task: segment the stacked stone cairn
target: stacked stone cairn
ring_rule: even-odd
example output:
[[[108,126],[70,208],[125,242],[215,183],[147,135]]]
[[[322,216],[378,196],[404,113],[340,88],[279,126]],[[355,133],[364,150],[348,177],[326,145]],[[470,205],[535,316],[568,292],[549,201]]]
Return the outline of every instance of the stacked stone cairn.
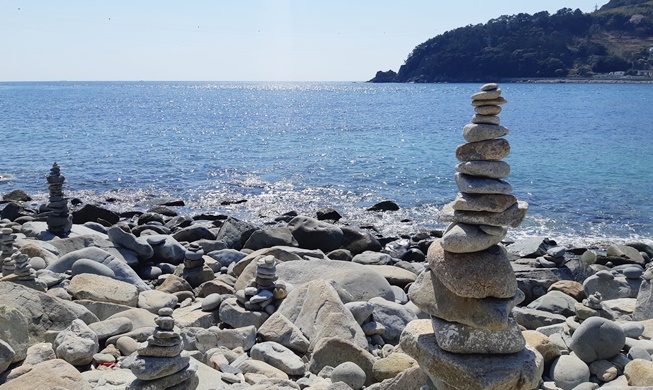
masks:
[[[158,311],[158,316],[155,320],[156,326],[153,333],[141,347],[133,354],[123,361],[122,366],[130,369],[137,379],[133,381],[127,388],[131,390],[158,389],[177,389],[192,390],[198,387],[199,381],[196,374],[198,366],[192,362],[188,353],[184,351],[181,337],[178,332],[174,331],[175,322],[172,316],[173,308],[163,308]]]
[[[22,281],[31,281],[35,280],[36,274],[29,261],[29,256],[25,254],[19,252],[15,252],[11,257],[15,263],[15,267],[14,274],[17,280]]]
[[[516,227],[522,223],[529,204],[517,200],[509,183],[503,180],[510,174],[510,166],[502,160],[510,153],[510,145],[504,136],[508,134],[508,129],[500,125],[501,105],[506,103],[497,84],[486,84],[471,98],[476,114],[463,130],[463,137],[468,142],[457,147],[456,156],[460,162],[456,167],[455,180],[460,191],[454,201],[444,207],[440,216],[441,221],[451,222],[441,239],[430,246],[427,257],[431,282],[428,288],[434,295],[435,303],[421,304],[417,299],[414,303],[431,315],[432,329],[427,324],[408,326],[401,338],[402,348],[417,360],[439,390],[450,389],[528,389],[537,387],[543,369],[540,356],[533,350],[525,349],[525,340],[510,311],[524,299],[524,294],[520,291],[505,248],[500,244],[507,232],[507,227]]]
[[[213,272],[209,267],[205,267],[204,252],[200,245],[196,243],[189,243],[186,248],[183,270],[181,277],[185,279],[194,289],[207,281],[212,280],[215,276]]]
[[[10,228],[2,228],[0,231],[0,256],[3,260],[2,269],[2,276],[7,276],[13,274],[15,269],[15,262],[12,256],[15,251],[14,248],[14,243],[16,239],[16,235],[13,234],[13,230]]]
[[[256,261],[256,276],[245,289],[243,294],[237,294],[241,303],[247,310],[260,311],[264,311],[270,314],[274,313],[282,300],[286,298],[287,292],[285,283],[278,281],[278,277],[276,271],[276,260],[273,255],[259,257]]]
[[[65,237],[70,233],[72,226],[72,218],[69,214],[67,200],[64,196],[63,191],[63,185],[65,181],[65,177],[61,175],[59,166],[55,161],[47,178],[50,195],[47,207],[50,211],[47,220],[48,231],[57,236],[61,237]]]

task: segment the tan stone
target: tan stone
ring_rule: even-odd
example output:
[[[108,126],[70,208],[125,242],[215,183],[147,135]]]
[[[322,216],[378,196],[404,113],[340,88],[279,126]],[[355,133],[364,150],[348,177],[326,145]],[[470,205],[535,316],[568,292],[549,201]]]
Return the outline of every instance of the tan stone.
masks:
[[[574,298],[579,302],[586,298],[582,283],[576,281],[568,280],[561,280],[554,283],[549,287],[547,291],[560,291]]]
[[[104,276],[85,273],[77,275],[72,278],[67,290],[75,299],[86,299],[96,301],[120,304],[132,307],[137,307],[139,292],[136,287],[128,283]]]
[[[457,354],[444,352],[437,344],[430,320],[416,320],[408,324],[401,338],[400,345],[404,352],[416,359],[421,367],[434,382],[442,382],[457,389],[484,390],[525,389],[536,389],[543,373],[544,364],[542,356],[536,350],[529,346],[525,349],[515,354],[501,355]]]
[[[502,212],[517,203],[517,198],[513,195],[489,194],[476,194],[458,193],[453,202],[445,206],[454,210],[463,211],[472,211],[479,212],[484,211],[496,213]]]
[[[446,251],[442,248],[440,242],[436,241],[429,248],[427,259],[432,270],[449,290],[458,296],[470,298],[484,298],[488,297],[505,298],[510,298],[514,296],[517,289],[517,282],[504,246],[495,245],[483,251],[468,253],[454,253]]]
[[[403,353],[397,353],[393,353],[386,357],[375,361],[373,365],[373,369],[374,379],[377,381],[384,381],[382,380],[393,378],[403,371],[414,367],[418,366],[417,361],[411,357]]]
[[[475,112],[482,115],[498,115],[502,110],[500,106],[496,105],[484,105],[482,106],[478,106],[474,108]]]
[[[1,385],[2,390],[23,390],[27,389],[34,390],[49,390],[56,389],[79,390],[91,390],[93,387],[85,380],[77,369],[72,365],[61,359],[52,359],[30,366],[30,370],[22,375]]]
[[[498,138],[506,135],[510,132],[506,127],[497,125],[479,124],[467,124],[463,129],[463,135],[464,139],[468,142],[476,142]]]
[[[635,359],[626,365],[624,369],[624,374],[628,380],[628,384],[631,386],[649,386],[653,387],[653,361],[651,361],[640,359]]]
[[[459,161],[468,161],[491,160],[500,160],[506,157],[510,154],[510,144],[506,139],[502,138],[468,143],[459,145],[456,149],[456,156]]]
[[[533,330],[526,330],[522,332],[527,344],[536,349],[543,357],[545,364],[549,364],[553,362],[553,361],[562,354],[558,346],[549,339],[549,337],[537,331]]]
[[[494,100],[500,97],[501,93],[501,89],[497,87],[496,89],[487,90],[483,90],[472,95],[471,98],[473,100],[481,100],[483,101]]]
[[[483,85],[482,85],[480,89],[482,91],[489,91],[498,89],[498,87],[499,87],[497,83],[487,83]]]

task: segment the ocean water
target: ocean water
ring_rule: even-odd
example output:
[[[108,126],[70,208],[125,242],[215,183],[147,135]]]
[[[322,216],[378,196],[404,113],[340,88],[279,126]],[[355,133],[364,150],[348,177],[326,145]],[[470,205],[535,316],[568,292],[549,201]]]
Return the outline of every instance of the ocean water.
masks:
[[[65,195],[103,204],[118,211],[133,208],[138,202],[155,197],[176,197],[187,202],[181,213],[220,212],[263,223],[289,210],[312,214],[322,207],[333,207],[344,216],[343,222],[358,225],[373,225],[384,234],[398,234],[445,227],[436,220],[440,208],[455,197],[457,190],[453,180],[456,146],[464,142],[461,128],[471,120],[470,96],[480,88],[478,84],[265,83],[183,82],[41,82],[33,83],[0,83],[0,194],[21,188],[34,196],[36,203],[46,201],[46,175],[55,160],[66,177]],[[521,227],[510,231],[513,237],[543,235],[568,245],[653,238],[653,142],[651,114],[653,86],[645,84],[503,84],[502,91],[508,101],[499,117],[509,130],[511,175],[508,179],[518,197],[530,203],[529,214]],[[385,199],[395,200],[402,209],[391,213],[368,213],[364,208]],[[226,205],[222,203],[246,199],[244,203]]]

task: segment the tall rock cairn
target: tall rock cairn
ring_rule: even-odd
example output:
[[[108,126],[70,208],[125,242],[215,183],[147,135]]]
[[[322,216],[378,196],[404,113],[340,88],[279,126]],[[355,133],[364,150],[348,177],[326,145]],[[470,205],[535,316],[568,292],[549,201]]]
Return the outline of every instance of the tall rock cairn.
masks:
[[[17,236],[13,234],[13,230],[10,228],[0,228],[0,257],[2,260],[2,276],[7,276],[13,274],[15,270],[15,259],[11,256],[15,253],[14,244]]]
[[[63,191],[63,185],[65,181],[65,177],[61,175],[59,165],[55,162],[50,170],[50,174],[46,177],[47,179],[50,195],[47,207],[50,211],[47,220],[48,231],[57,236],[64,237],[70,233],[72,226],[72,218],[69,214],[67,200],[64,196]]]
[[[535,363],[537,353],[525,349],[525,341],[511,313],[512,308],[525,298],[519,288],[505,248],[500,243],[507,233],[507,227],[518,227],[526,215],[528,204],[520,201],[513,195],[511,185],[503,180],[510,174],[510,166],[502,160],[510,154],[510,145],[504,137],[510,132],[500,124],[501,105],[506,103],[497,84],[486,84],[471,99],[476,113],[471,122],[463,128],[463,137],[468,142],[457,147],[456,156],[460,163],[456,166],[455,181],[460,191],[454,201],[444,207],[440,216],[440,221],[451,222],[441,239],[430,246],[427,257],[430,269],[421,275],[409,292],[413,302],[430,315],[432,323],[411,323],[402,336],[401,344],[405,351],[414,356],[439,389],[526,389],[536,387],[542,372],[540,364]]]

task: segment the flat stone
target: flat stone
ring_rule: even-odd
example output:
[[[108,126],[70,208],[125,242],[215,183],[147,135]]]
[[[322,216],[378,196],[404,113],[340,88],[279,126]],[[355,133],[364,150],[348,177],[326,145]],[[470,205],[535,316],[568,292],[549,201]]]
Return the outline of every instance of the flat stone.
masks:
[[[288,348],[276,342],[269,341],[256,344],[250,351],[251,358],[263,361],[284,372],[289,375],[299,376],[303,376],[306,370],[304,363],[300,357],[296,355]]]
[[[457,172],[475,176],[483,176],[496,179],[499,179],[508,177],[510,173],[510,165],[503,161],[469,161],[457,164],[455,168]]]
[[[510,324],[509,320],[512,309],[524,299],[524,293],[518,289],[513,297],[504,299],[496,298],[488,298],[478,299],[461,297],[449,291],[432,272],[429,270],[420,274],[417,280],[409,289],[410,300],[423,311],[431,315],[451,322],[455,322],[481,329],[495,330],[506,329]]]
[[[474,107],[474,111],[478,114],[483,115],[498,115],[502,110],[500,106],[496,105],[485,105],[481,106]]]
[[[506,104],[507,100],[505,98],[498,96],[500,97],[498,97],[494,99],[476,99],[471,102],[472,106],[493,105],[499,105]]]
[[[510,132],[506,127],[498,125],[478,124],[467,124],[463,129],[463,138],[468,142],[476,142],[490,140],[505,136]],[[500,107],[496,106],[500,112]]]
[[[483,85],[482,85],[480,89],[482,91],[489,91],[497,89],[499,87],[497,83],[487,83]]]
[[[458,188],[462,193],[483,194],[502,194],[506,195],[512,193],[512,187],[509,183],[502,180],[464,174],[457,171],[454,176]]]
[[[504,228],[502,230],[502,234],[494,235],[488,234],[477,225],[473,225],[461,223],[452,223],[445,232],[440,242],[441,246],[447,251],[457,253],[465,253],[481,251],[501,242],[508,231]]]
[[[525,341],[514,318],[509,318],[510,325],[506,329],[496,330],[491,330],[476,328],[461,324],[447,321],[434,317],[432,317],[434,332],[439,347],[444,350],[453,353],[476,354],[510,354],[518,352],[524,349],[525,345]]]
[[[269,316],[266,312],[258,311],[253,311],[247,310],[239,304],[236,298],[229,298],[222,301],[219,311],[219,317],[221,321],[235,328],[243,327],[251,325],[258,328],[267,320]]]
[[[510,298],[514,296],[517,289],[517,282],[505,249],[501,246],[495,245],[483,251],[468,253],[453,253],[444,250],[440,243],[436,241],[429,248],[427,259],[433,271],[450,291],[458,296],[470,298],[484,298],[488,297],[503,298]]]
[[[477,124],[486,124],[499,125],[500,123],[500,119],[498,116],[494,115],[487,115],[475,114],[472,118],[472,123]]]
[[[444,206],[440,213],[439,218],[440,222],[456,222],[480,225],[503,226],[518,227],[525,217],[528,210],[528,203],[523,201],[519,201],[502,212],[471,211],[461,210],[454,210],[450,204]]]
[[[368,386],[374,382],[373,370],[373,366],[376,359],[372,354],[365,349],[339,337],[332,337],[319,340],[315,347],[309,363],[309,371],[316,374],[327,366],[336,367],[345,362],[352,362],[362,369],[366,375],[365,385]]]
[[[501,90],[499,87],[487,90],[481,90],[481,92],[478,92],[472,95],[471,98],[473,100],[490,100],[497,99],[501,94]]]
[[[517,198],[512,195],[500,195],[476,194],[458,193],[454,201],[448,204],[447,209],[451,209],[457,211],[470,211],[481,212],[483,211],[496,213],[500,213],[517,203]]]
[[[132,307],[136,307],[138,303],[139,291],[136,287],[128,283],[104,276],[91,274],[79,274],[72,278],[67,290],[75,299],[85,299],[104,302],[114,303]]]
[[[456,158],[460,161],[498,160],[500,160],[506,157],[510,154],[510,144],[506,139],[502,138],[468,143],[459,145],[456,149]]]
[[[160,357],[144,356],[136,354],[129,355],[122,363],[121,366],[130,369],[137,378],[143,380],[152,380],[171,375],[178,372],[187,367],[190,361],[190,357],[187,352],[183,352],[181,355],[175,358]]]
[[[435,383],[444,383],[450,388],[482,390],[523,389],[533,389],[537,387],[542,375],[544,366],[542,356],[530,346],[514,354],[494,355],[462,354],[449,353],[441,349],[437,344],[432,325],[430,320],[416,320],[407,325],[401,339],[400,346],[407,354],[416,359],[420,366]]]

